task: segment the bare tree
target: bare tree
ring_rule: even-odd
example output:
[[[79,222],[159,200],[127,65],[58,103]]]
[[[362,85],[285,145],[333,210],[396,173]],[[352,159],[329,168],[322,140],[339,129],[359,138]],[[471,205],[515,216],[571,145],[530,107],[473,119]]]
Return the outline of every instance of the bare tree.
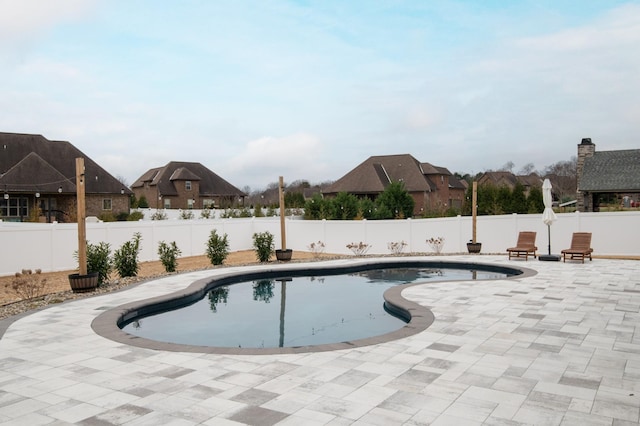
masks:
[[[569,161],[560,161],[545,168],[544,175],[549,178],[552,183],[553,188],[553,192],[557,194],[558,198],[562,201],[566,201],[575,198],[577,189],[577,159],[574,155]]]
[[[535,167],[533,163],[528,163],[522,167],[518,172],[518,175],[524,176],[525,175],[530,175],[530,174],[535,172]]]
[[[504,171],[513,172],[513,169],[515,165],[512,161],[509,161],[503,165],[499,170],[500,171]]]
[[[129,188],[129,184],[127,180],[124,176],[120,175],[119,174],[116,178],[124,187]]]

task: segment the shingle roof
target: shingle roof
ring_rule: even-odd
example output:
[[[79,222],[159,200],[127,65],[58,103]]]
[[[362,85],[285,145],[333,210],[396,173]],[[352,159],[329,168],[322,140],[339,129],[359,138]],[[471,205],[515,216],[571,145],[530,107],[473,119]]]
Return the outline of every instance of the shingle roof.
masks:
[[[75,158],[84,157],[85,169],[86,194],[119,194],[122,189],[129,194],[130,190],[86,155],[70,143],[65,141],[50,141],[41,135],[31,134],[21,134],[0,132],[0,187],[11,192],[57,192],[60,186],[63,193],[75,192]]]
[[[146,182],[153,186],[157,186],[161,195],[177,195],[177,191],[173,181],[178,180],[188,180],[199,181],[199,195],[204,197],[211,196],[246,196],[247,194],[231,184],[200,163],[196,162],[184,162],[172,161],[163,167],[155,168],[149,170],[142,175],[132,186],[131,188],[142,187]]]
[[[635,149],[631,150],[605,151],[595,152],[593,156],[585,158],[582,174],[578,183],[578,190],[585,192],[611,192],[640,191],[640,150]]]
[[[375,156],[370,157],[322,192],[328,194],[343,192],[359,194],[376,194],[382,192],[391,182],[402,181],[406,190],[410,192],[421,191],[431,191],[432,187],[423,173],[421,165],[414,157],[408,154]]]
[[[197,181],[201,180],[200,177],[187,168],[185,167],[178,167],[173,173],[170,178],[171,181],[176,180],[181,180],[185,181],[188,180],[193,181]]]
[[[495,185],[499,185],[503,182],[508,182],[509,185],[513,187],[519,182],[526,187],[541,187],[542,183],[542,179],[537,174],[533,173],[526,175],[516,175],[508,171],[490,171],[484,173],[482,177],[480,178],[481,182],[489,181]]]

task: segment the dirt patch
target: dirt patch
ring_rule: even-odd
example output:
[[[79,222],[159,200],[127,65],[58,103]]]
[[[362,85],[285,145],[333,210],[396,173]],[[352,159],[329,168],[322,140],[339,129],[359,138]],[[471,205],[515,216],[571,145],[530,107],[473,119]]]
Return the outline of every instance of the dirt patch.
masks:
[[[15,276],[8,276],[0,277],[0,319],[52,303],[58,303],[65,300],[89,296],[98,293],[104,293],[116,290],[146,279],[167,275],[161,261],[140,262],[140,269],[137,277],[124,279],[117,277],[117,273],[112,273],[108,284],[91,293],[71,293],[68,275],[77,272],[72,270],[59,272],[44,273],[40,274],[46,281],[44,289],[40,296],[27,301],[23,300],[11,287]],[[180,258],[178,262],[178,273],[183,272],[213,268],[208,258],[203,255],[199,256]],[[232,266],[258,264],[255,251],[251,250],[230,253],[223,266]],[[319,258],[331,258],[336,256],[324,254],[320,256],[307,252],[294,251],[292,261],[301,261]],[[271,262],[276,262],[274,257]]]

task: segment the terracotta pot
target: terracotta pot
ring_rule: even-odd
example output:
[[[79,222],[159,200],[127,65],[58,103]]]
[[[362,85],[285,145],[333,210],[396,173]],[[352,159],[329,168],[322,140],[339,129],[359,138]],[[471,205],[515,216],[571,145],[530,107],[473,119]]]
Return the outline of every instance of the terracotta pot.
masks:
[[[99,273],[95,272],[85,275],[81,275],[77,273],[72,274],[68,275],[71,288],[73,292],[89,292],[94,290],[98,287]]]
[[[287,261],[291,260],[292,256],[292,249],[280,250],[282,249],[277,249],[276,252],[276,256],[277,260],[282,261]]]
[[[468,243],[467,244],[467,248],[469,253],[480,253],[481,249],[481,243],[477,242],[476,243],[470,242]]]

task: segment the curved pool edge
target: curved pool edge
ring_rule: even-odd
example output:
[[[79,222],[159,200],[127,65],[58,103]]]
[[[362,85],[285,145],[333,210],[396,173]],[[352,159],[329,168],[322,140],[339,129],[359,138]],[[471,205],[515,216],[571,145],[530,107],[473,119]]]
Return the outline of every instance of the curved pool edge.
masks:
[[[526,278],[537,274],[537,271],[527,268],[477,262],[434,260],[410,257],[396,258],[360,258],[335,261],[286,264],[261,265],[261,267],[241,267],[215,274],[213,269],[211,276],[197,280],[181,290],[150,298],[130,302],[108,310],[99,315],[92,321],[91,326],[95,333],[112,341],[142,348],[165,351],[228,355],[263,355],[308,353],[350,349],[389,342],[411,336],[427,329],[435,320],[433,313],[426,307],[407,299],[401,295],[404,290],[413,286],[438,283],[446,280],[438,280],[400,285],[387,289],[384,294],[384,305],[395,315],[410,319],[405,326],[397,330],[376,336],[351,341],[326,344],[278,348],[241,348],[191,345],[163,342],[144,338],[125,333],[119,326],[130,319],[152,313],[174,309],[200,299],[211,289],[239,279],[250,280],[258,276],[271,275],[300,274],[312,272],[345,271],[369,267],[409,266],[418,263],[426,267],[450,267],[476,269],[499,272],[512,271],[520,274],[502,278],[508,280]],[[449,283],[464,282],[469,280],[448,281]],[[494,279],[479,279],[475,281],[490,281]]]

